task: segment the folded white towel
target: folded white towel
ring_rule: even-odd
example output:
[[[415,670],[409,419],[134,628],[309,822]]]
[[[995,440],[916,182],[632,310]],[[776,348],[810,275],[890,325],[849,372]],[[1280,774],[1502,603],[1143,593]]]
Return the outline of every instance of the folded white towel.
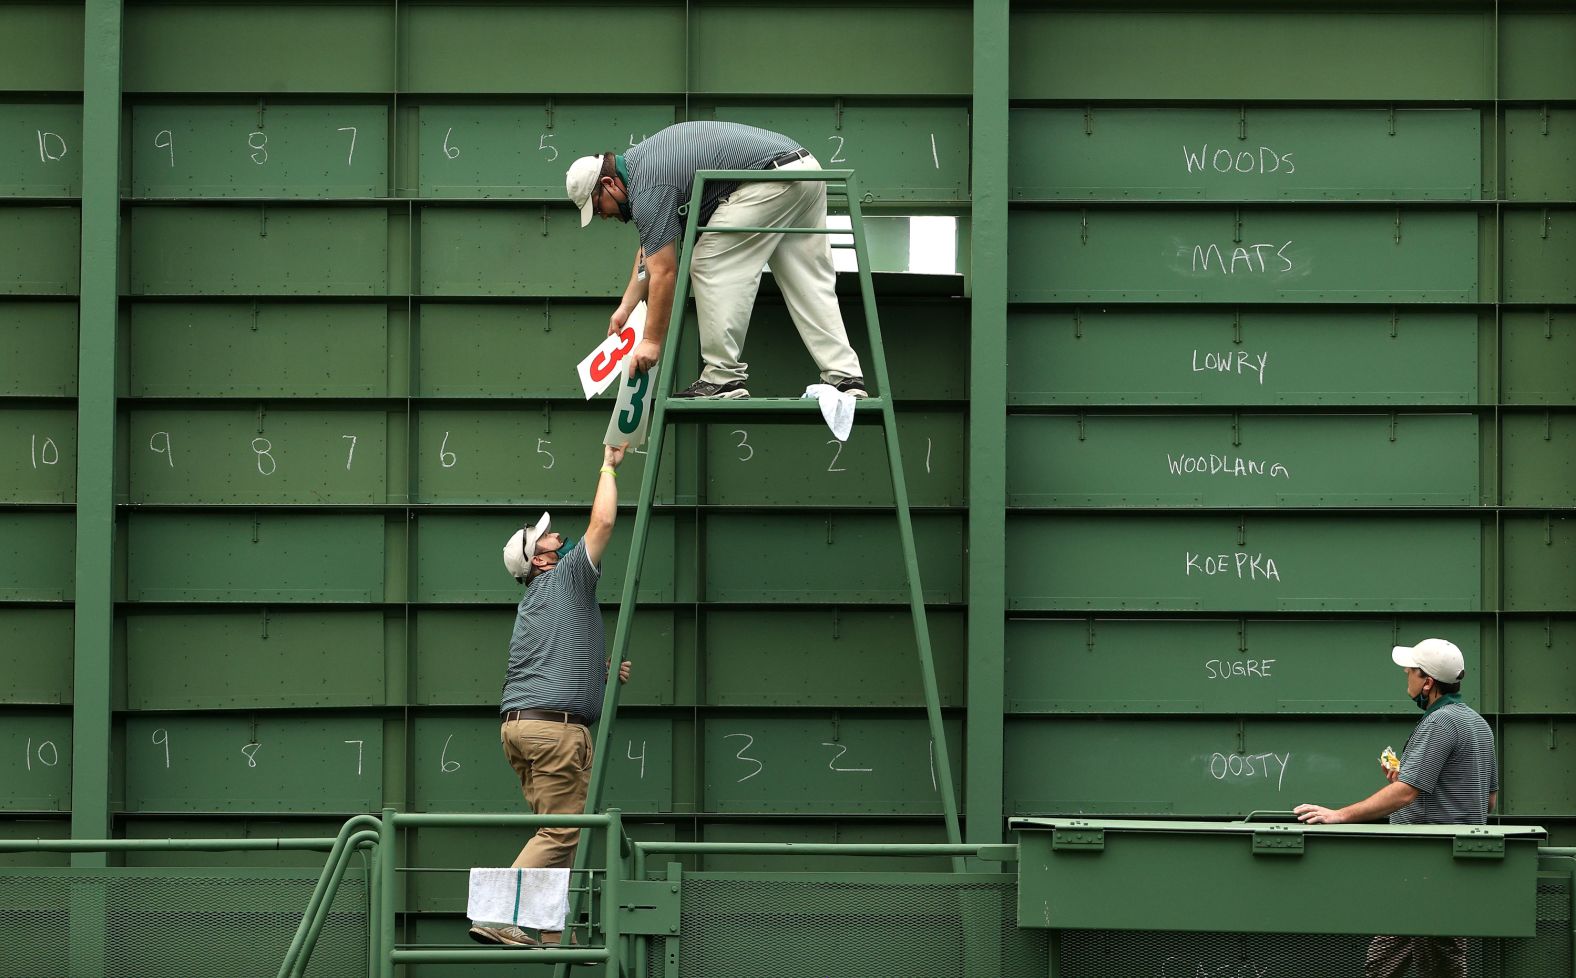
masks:
[[[837,391],[833,385],[821,383],[809,385],[802,396],[803,399],[813,398],[818,400],[820,410],[832,434],[840,441],[846,442],[850,434],[854,418],[856,399],[853,395]]]
[[[570,870],[566,868],[471,868],[467,916],[474,921],[489,923],[510,923],[520,926],[561,932],[568,912],[568,886]]]

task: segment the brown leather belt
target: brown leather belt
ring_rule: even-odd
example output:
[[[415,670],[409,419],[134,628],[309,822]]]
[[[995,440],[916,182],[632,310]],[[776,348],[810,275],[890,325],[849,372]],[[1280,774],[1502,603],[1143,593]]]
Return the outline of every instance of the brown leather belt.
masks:
[[[537,709],[506,710],[501,716],[502,722],[508,722],[520,720],[538,720],[588,726],[590,725],[584,717],[568,712]]]

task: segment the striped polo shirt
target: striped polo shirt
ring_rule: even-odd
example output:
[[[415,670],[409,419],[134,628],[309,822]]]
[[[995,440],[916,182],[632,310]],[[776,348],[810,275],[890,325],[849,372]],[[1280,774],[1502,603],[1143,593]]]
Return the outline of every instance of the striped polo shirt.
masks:
[[[606,680],[606,657],[603,621],[595,593],[600,572],[591,562],[582,540],[562,556],[553,570],[535,576],[519,604],[509,647],[509,659],[501,701],[501,711],[520,709],[550,709],[580,714],[592,723],[600,716]]]
[[[689,200],[695,171],[705,169],[760,169],[781,155],[801,148],[795,140],[777,133],[737,123],[714,121],[695,121],[672,125],[644,140],[624,153],[632,218],[639,231],[641,245],[646,254],[653,254],[682,235]],[[736,183],[708,183],[701,205],[700,227],[707,223],[719,204],[737,187]]]
[[[1408,740],[1402,754],[1399,780],[1419,790],[1417,799],[1389,816],[1390,824],[1485,824],[1488,810],[1488,795],[1500,788],[1493,733],[1486,721],[1455,694],[1440,697],[1427,711]]]

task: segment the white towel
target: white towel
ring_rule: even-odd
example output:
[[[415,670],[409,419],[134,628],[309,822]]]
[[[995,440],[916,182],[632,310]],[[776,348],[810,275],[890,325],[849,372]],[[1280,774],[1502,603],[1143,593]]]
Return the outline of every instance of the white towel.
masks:
[[[853,395],[837,391],[834,386],[822,383],[809,385],[802,396],[803,399],[813,398],[818,400],[820,410],[831,432],[838,441],[846,442],[851,431],[855,412],[856,399]]]
[[[570,870],[566,868],[471,868],[467,916],[474,921],[489,923],[510,923],[518,926],[561,932],[568,912],[568,887]]]

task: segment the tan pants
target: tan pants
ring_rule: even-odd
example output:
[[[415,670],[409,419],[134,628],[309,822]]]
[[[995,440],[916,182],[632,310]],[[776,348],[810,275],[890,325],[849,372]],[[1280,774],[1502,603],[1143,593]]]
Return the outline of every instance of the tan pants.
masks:
[[[1449,938],[1393,936],[1375,936],[1368,949],[1364,966],[1364,978],[1401,978],[1411,973],[1409,969],[1415,962],[1417,978],[1465,978],[1467,971],[1466,939],[1460,938]]]
[[[582,814],[585,808],[592,765],[593,748],[588,729],[579,725],[540,720],[514,720],[501,724],[501,742],[507,759],[518,775],[526,802],[535,814]],[[579,836],[579,829],[542,827],[527,843],[512,864],[514,868],[571,868]]]
[[[704,365],[700,379],[717,385],[747,378],[748,365],[740,360],[763,270],[768,261],[795,325],[824,382],[835,384],[851,376],[864,376],[857,355],[850,346],[835,293],[835,276],[829,235],[752,233],[706,234],[702,228],[691,261],[691,285],[697,308]],[[807,182],[743,182],[713,214],[707,227],[826,227],[827,204],[826,184]],[[785,170],[821,168],[812,155],[780,168]]]

